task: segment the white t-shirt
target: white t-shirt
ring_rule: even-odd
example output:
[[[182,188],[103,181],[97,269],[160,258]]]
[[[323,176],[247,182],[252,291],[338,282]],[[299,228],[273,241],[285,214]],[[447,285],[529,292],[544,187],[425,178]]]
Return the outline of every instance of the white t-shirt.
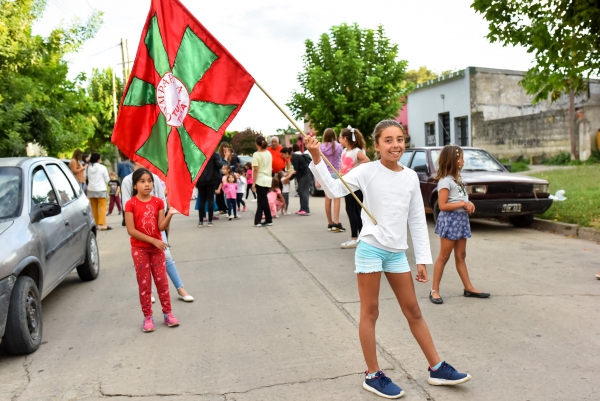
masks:
[[[346,182],[353,191],[361,190],[364,198],[364,204],[377,221],[376,226],[363,209],[361,215],[363,226],[359,236],[359,241],[363,241],[375,247],[393,252],[402,252],[408,249],[407,238],[407,224],[410,230],[417,264],[432,264],[432,259],[424,208],[418,176],[413,170],[406,168],[399,172],[395,172],[383,166],[379,160],[359,165],[343,177]],[[316,167],[312,161],[309,167],[329,198],[340,198],[350,193],[341,181],[333,179],[325,166],[325,162],[321,161]]]
[[[342,153],[341,158],[340,170],[342,174],[346,174],[359,163],[357,154],[361,151],[358,147],[348,151],[345,147]]]
[[[247,181],[246,177],[242,176],[238,176],[240,177],[237,180],[237,184],[238,190],[237,188],[237,193],[245,193],[246,189]]]
[[[464,185],[460,180],[460,185],[455,181],[454,177],[450,175],[443,178],[439,180],[437,187],[438,193],[439,193],[441,189],[448,189],[449,191],[448,203],[454,203],[462,201],[467,202],[469,198]],[[455,211],[462,212],[466,212],[466,209],[460,208]]]

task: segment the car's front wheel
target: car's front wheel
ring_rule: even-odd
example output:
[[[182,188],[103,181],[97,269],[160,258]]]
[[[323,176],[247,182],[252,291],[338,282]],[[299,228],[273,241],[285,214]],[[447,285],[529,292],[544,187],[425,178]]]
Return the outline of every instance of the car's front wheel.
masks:
[[[93,280],[97,278],[99,273],[99,253],[96,238],[93,232],[90,232],[88,238],[86,254],[85,258],[84,263],[77,267],[77,272],[79,276],[82,281],[89,281]]]
[[[29,354],[37,350],[41,344],[43,323],[42,325],[42,310],[41,299],[38,288],[33,280],[29,277],[25,276],[18,277],[12,292],[9,307],[5,333],[3,339],[5,349],[9,354],[18,355]]]
[[[528,227],[533,223],[534,219],[534,215],[532,214],[529,214],[525,215],[513,216],[509,217],[510,224],[511,223],[514,227],[521,228]]]

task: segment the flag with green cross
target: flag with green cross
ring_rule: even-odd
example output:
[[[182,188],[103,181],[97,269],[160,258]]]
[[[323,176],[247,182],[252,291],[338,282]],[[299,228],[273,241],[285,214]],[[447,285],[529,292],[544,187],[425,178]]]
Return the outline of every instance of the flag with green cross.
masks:
[[[111,141],[126,155],[145,166],[165,181],[168,191],[169,203],[183,214],[188,214],[193,187],[203,170],[205,163],[211,158],[227,127],[237,114],[245,101],[254,83],[254,79],[243,67],[178,0],[153,0],[142,35],[130,77],[124,92]]]

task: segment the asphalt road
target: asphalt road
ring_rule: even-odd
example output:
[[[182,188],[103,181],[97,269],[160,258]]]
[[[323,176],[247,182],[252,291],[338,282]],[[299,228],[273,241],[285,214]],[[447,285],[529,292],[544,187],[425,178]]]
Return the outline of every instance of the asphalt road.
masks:
[[[27,357],[12,357],[0,350],[0,400],[132,400],[304,400],[380,400],[361,388],[365,366],[357,337],[359,302],[353,270],[354,251],[338,248],[350,235],[327,232],[322,198],[311,198],[312,217],[283,216],[270,228],[252,227],[254,202],[239,221],[219,220],[213,228],[196,229],[197,217],[177,216],[172,222],[171,248],[184,284],[196,300],[189,304],[177,300],[172,286],[173,313],[181,320],[181,327],[168,328],[161,323],[159,303],[153,305],[158,329],[149,335],[141,332],[142,319],[128,238],[118,216],[108,217],[115,230],[100,233],[101,267],[99,279],[84,284],[73,273],[43,301],[44,335],[41,349]],[[382,287],[377,332],[381,366],[406,391],[406,400],[600,400],[600,361],[600,281],[593,277],[599,269],[600,244],[493,223],[473,221],[467,252],[469,270],[475,286],[493,295],[487,300],[463,298],[460,281],[450,260],[441,288],[444,305],[432,305],[428,299],[429,284],[415,283],[420,304],[441,357],[460,370],[469,372],[474,379],[457,388],[435,387],[427,385],[427,363],[416,343],[386,282]],[[430,221],[431,248],[435,259],[440,245]],[[298,198],[292,198],[292,210],[298,210]],[[409,249],[409,261],[414,265],[414,257]],[[348,226],[344,212],[342,222]]]

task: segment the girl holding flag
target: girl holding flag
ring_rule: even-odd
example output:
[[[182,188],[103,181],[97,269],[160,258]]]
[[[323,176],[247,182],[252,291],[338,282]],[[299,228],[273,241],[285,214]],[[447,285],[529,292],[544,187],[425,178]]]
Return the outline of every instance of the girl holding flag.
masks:
[[[360,313],[359,334],[362,350],[367,366],[363,388],[385,398],[395,399],[404,396],[404,391],[385,375],[378,363],[376,352],[375,326],[378,316],[378,302],[381,273],[385,274],[412,332],[429,364],[429,375],[428,382],[432,385],[456,385],[470,380],[470,375],[458,372],[439,357],[427,325],[420,311],[405,252],[407,248],[407,223],[411,231],[418,270],[416,281],[428,282],[426,264],[432,264],[427,227],[418,177],[414,171],[402,167],[398,162],[405,149],[403,128],[396,120],[383,120],[374,128],[373,138],[375,147],[381,160],[356,166],[344,176],[344,180],[353,191],[362,190],[365,204],[378,222],[365,218],[363,222],[363,228],[359,236],[355,259],[358,286],[361,308]],[[311,170],[330,198],[339,198],[348,194],[348,190],[341,181],[333,179],[322,160],[319,150],[320,144],[315,138],[305,138],[307,147],[313,160],[310,165]]]

